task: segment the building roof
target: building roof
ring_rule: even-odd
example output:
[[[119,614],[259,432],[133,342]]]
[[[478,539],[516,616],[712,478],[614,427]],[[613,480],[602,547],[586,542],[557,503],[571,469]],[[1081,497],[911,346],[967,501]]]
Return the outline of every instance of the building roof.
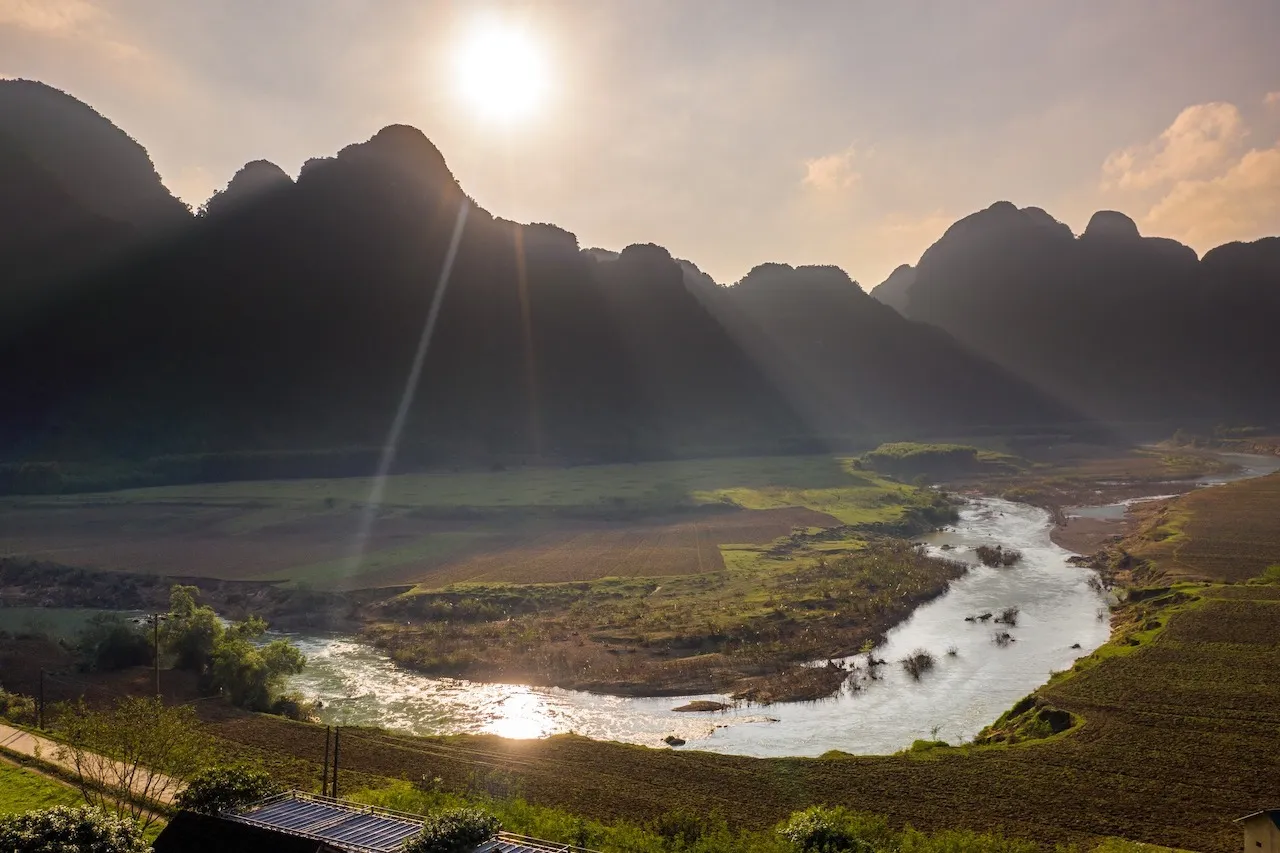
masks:
[[[329,853],[335,849],[317,840],[290,835],[273,829],[228,821],[221,818],[188,811],[179,811],[153,841],[154,853],[225,853],[230,850],[239,853]]]
[[[392,853],[399,850],[406,840],[418,834],[423,827],[420,817],[350,802],[294,791],[272,797],[227,817],[231,821],[274,830],[293,836],[324,842],[340,850],[356,853]]]
[[[400,850],[406,840],[418,834],[422,828],[422,816],[296,791],[292,791],[263,800],[233,814],[225,815],[227,822],[308,840],[313,846],[307,849],[315,853],[317,843],[321,844],[320,851],[341,851],[345,853],[392,853]],[[500,832],[496,837],[475,848],[471,853],[592,853],[568,845],[556,844]],[[250,849],[237,846],[220,849]]]
[[[1264,817],[1269,818],[1276,827],[1280,830],[1280,808],[1274,808],[1270,809],[1266,809],[1254,812],[1236,819],[1234,822],[1244,822],[1259,817]]]

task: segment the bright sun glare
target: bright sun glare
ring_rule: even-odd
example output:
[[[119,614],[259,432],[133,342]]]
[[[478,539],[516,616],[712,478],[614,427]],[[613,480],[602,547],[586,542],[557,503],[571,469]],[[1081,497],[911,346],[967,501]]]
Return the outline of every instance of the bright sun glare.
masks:
[[[544,54],[535,40],[528,32],[497,22],[489,22],[476,29],[462,45],[456,57],[455,72],[460,95],[469,107],[489,120],[512,121],[528,118],[545,102],[548,85],[548,69]]]

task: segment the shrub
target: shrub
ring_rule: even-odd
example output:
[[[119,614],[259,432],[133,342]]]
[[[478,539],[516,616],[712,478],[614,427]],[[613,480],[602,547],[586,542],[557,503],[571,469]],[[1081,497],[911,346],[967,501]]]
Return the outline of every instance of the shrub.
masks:
[[[4,718],[16,723],[34,723],[36,719],[36,702],[34,698],[6,691],[0,687],[0,718]]]
[[[859,815],[841,807],[814,806],[794,813],[776,829],[777,834],[801,853],[844,853],[848,851],[867,852],[885,846],[890,834],[883,819]]]
[[[279,792],[281,788],[263,771],[240,767],[212,767],[196,774],[185,789],[177,796],[175,803],[179,808],[211,815],[234,810],[258,801]]]
[[[914,679],[918,680],[923,673],[934,668],[936,660],[931,653],[923,649],[917,649],[901,661],[904,668]]]
[[[146,853],[151,849],[143,839],[136,823],[87,806],[74,807],[59,806],[0,818],[0,849],[8,853],[115,853]]]
[[[993,546],[984,545],[976,547],[975,552],[980,562],[989,567],[1007,567],[1018,563],[1022,557],[1021,552],[1015,549],[1005,549],[999,545]]]
[[[404,853],[463,853],[491,839],[501,828],[501,822],[490,813],[476,808],[457,808],[430,815],[424,820],[422,832],[405,843]]]
[[[1000,647],[1004,647],[1016,641],[1008,631],[996,631],[993,636],[993,642]]]
[[[1007,625],[1011,627],[1016,626],[1020,612],[1018,607],[1010,607],[1002,610],[999,616],[994,621],[997,623]]]

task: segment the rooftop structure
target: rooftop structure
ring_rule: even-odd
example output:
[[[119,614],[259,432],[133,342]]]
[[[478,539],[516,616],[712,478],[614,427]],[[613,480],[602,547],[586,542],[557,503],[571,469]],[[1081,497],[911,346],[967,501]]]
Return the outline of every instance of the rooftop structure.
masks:
[[[286,836],[315,843],[311,850],[347,853],[395,853],[422,830],[422,816],[298,791],[291,791],[265,799],[234,813],[215,818],[197,816],[201,841],[209,841],[221,831],[239,836],[249,827],[265,832],[264,838]],[[476,847],[473,853],[591,853],[568,845],[556,844],[507,833],[499,833],[495,838]],[[245,840],[240,840],[235,848],[244,850]]]

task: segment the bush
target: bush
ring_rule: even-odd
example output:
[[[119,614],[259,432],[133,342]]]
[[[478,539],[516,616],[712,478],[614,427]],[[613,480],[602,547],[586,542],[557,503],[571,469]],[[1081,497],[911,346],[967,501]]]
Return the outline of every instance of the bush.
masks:
[[[0,687],[0,718],[8,719],[13,722],[30,724],[36,722],[36,702],[34,698],[9,692]]]
[[[856,815],[841,807],[814,806],[793,814],[777,828],[777,834],[801,853],[844,853],[848,851],[870,852],[879,846],[878,841],[888,832],[883,821]]]
[[[86,806],[75,807],[59,806],[0,818],[0,849],[8,853],[148,853],[150,847],[143,839],[135,823]]]
[[[904,668],[912,678],[917,680],[926,672],[934,668],[936,660],[933,654],[923,649],[917,649],[901,661]]]
[[[490,813],[474,808],[457,808],[430,815],[424,820],[422,831],[405,844],[403,853],[464,853],[492,838],[501,828],[500,821]]]
[[[975,552],[980,562],[989,567],[1007,567],[1018,563],[1022,557],[1021,552],[1015,549],[1005,549],[1000,545],[993,546],[984,545],[976,547]]]
[[[212,767],[196,774],[185,789],[177,796],[175,803],[179,808],[211,815],[232,811],[278,793],[281,789],[266,772],[242,767]]]

